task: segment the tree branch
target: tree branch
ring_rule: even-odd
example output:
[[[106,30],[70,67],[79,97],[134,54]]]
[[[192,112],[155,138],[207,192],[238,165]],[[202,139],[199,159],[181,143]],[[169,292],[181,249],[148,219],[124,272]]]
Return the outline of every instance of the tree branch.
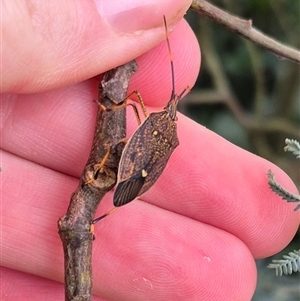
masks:
[[[221,91],[201,90],[203,91],[194,90],[186,96],[184,102],[179,104],[180,111],[183,112],[182,108],[187,105],[197,104],[217,104],[224,103],[229,109],[241,125],[248,130],[255,130],[261,132],[277,132],[282,133],[286,135],[291,135],[300,139],[299,128],[295,126],[290,122],[282,118],[270,118],[267,120],[256,120],[248,114],[246,114],[236,99],[232,94]]]
[[[63,244],[65,264],[65,301],[87,301],[91,300],[92,283],[92,267],[91,262],[93,234],[90,230],[90,226],[97,208],[100,202],[106,193],[112,189],[116,182],[117,177],[118,165],[122,151],[124,147],[124,143],[120,143],[126,136],[126,112],[124,108],[116,111],[104,111],[99,104],[94,140],[91,152],[76,191],[72,194],[69,206],[66,215],[60,218],[58,222],[59,233]],[[105,108],[109,108],[113,106],[112,100],[118,103],[123,101],[126,96],[130,78],[137,69],[135,61],[131,62],[105,73],[102,81],[99,87],[99,101]],[[99,171],[99,164],[109,150],[109,156]]]
[[[300,52],[292,47],[288,47],[265,35],[256,29],[252,25],[252,20],[245,20],[234,16],[214,6],[206,1],[202,0],[194,0],[192,3],[191,8],[208,18],[214,22],[224,26],[258,45],[267,49],[282,59],[284,58],[300,64]]]

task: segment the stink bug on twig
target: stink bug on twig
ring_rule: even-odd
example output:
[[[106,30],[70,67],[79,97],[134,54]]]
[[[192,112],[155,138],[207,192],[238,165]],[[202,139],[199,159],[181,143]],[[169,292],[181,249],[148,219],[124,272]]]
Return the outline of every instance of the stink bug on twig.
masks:
[[[146,118],[127,142],[122,153],[119,165],[118,178],[113,199],[114,206],[118,207],[127,204],[148,190],[157,180],[162,173],[172,153],[179,144],[176,121],[177,104],[184,94],[190,90],[188,86],[178,96],[175,92],[175,88],[174,67],[168,33],[166,18],[163,16],[166,34],[166,38],[170,60],[172,79],[172,90],[170,99],[163,111],[151,113],[147,116],[143,102],[137,91],[136,93]],[[117,209],[115,208],[93,221],[93,224]]]

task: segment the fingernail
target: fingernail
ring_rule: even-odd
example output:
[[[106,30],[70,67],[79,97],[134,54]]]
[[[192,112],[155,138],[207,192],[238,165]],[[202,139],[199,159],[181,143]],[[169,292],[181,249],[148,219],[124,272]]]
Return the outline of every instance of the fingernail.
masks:
[[[94,0],[96,4],[98,10],[102,17],[104,17],[111,26],[115,29],[121,32],[129,33],[133,33],[137,31],[145,30],[157,27],[162,26],[163,22],[162,16],[168,12],[168,16],[171,13],[169,8],[167,11],[161,0],[129,0],[125,1],[115,0]],[[177,10],[179,5],[173,5]]]

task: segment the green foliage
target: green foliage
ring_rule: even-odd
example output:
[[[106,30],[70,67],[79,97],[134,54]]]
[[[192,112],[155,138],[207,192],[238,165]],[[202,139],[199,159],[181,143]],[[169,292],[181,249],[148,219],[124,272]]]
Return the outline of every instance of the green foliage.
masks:
[[[289,252],[289,255],[283,255],[283,259],[276,259],[271,262],[267,267],[276,269],[276,275],[281,276],[284,274],[288,275],[294,272],[300,272],[300,249],[298,250],[294,250],[294,252]],[[268,182],[271,190],[288,202],[295,202],[300,203],[300,195],[296,195],[283,188],[280,184],[276,182],[275,177],[270,169],[268,172]],[[283,150],[291,152],[299,159],[300,157],[300,145],[298,141],[291,139],[286,139],[285,141],[286,145]],[[296,210],[300,209],[300,204],[293,210]]]
[[[289,255],[283,255],[283,259],[276,260],[278,259],[272,260],[272,262],[266,267],[271,268],[275,268],[276,270],[276,276],[282,276],[283,274],[288,275],[293,273],[294,272],[299,272],[300,270],[300,249],[298,250],[294,250],[294,252],[289,252]]]
[[[276,182],[275,177],[275,176],[270,169],[268,172],[268,182],[271,189],[274,192],[288,202],[296,202],[300,203],[300,196],[298,195],[296,195],[283,188],[280,184]],[[300,204],[293,210],[298,211],[296,210],[300,209]]]
[[[300,145],[298,141],[296,140],[290,139],[286,139],[285,142],[287,144],[284,148],[285,152],[286,151],[292,152],[295,155],[297,159],[300,159]]]

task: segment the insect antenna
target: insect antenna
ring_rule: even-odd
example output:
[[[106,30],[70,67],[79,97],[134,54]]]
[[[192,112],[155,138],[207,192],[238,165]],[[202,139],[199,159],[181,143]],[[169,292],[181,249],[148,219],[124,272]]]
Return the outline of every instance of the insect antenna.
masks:
[[[165,31],[167,44],[168,50],[170,61],[171,66],[172,84],[172,88],[171,97],[169,102],[174,99],[175,95],[175,84],[174,67],[173,58],[170,45],[169,37],[169,33],[168,29],[165,15],[163,16]]]

